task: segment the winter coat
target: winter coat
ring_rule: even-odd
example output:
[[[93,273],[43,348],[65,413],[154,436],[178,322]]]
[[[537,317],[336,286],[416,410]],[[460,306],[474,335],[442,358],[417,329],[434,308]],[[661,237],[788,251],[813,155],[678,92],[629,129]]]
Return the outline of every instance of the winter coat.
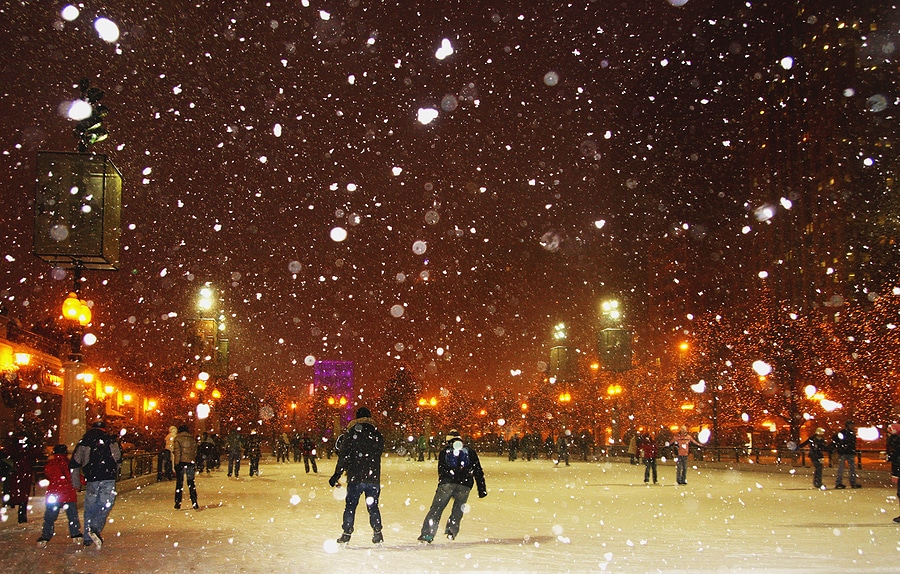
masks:
[[[812,435],[798,446],[798,449],[809,446],[809,455],[810,459],[815,461],[820,460],[823,458],[825,452],[828,452],[829,448],[825,440],[817,435]]]
[[[193,436],[187,432],[179,432],[175,438],[173,448],[173,464],[186,464],[195,463],[197,459],[197,454],[198,448],[197,443]]]
[[[71,473],[69,469],[69,460],[67,455],[63,454],[53,454],[44,467],[44,473],[48,483],[46,491],[46,503],[51,504],[55,503],[59,504],[72,503],[77,502],[77,493],[72,483]]]
[[[834,450],[839,455],[854,455],[856,452],[856,434],[852,428],[846,427],[835,434],[833,440]]]
[[[654,440],[648,437],[641,441],[640,446],[641,457],[649,459],[656,458],[658,454],[657,446]]]
[[[70,464],[70,469],[78,468],[87,482],[93,482],[117,479],[122,456],[121,448],[116,437],[107,433],[103,428],[94,427],[88,430],[76,446]]]
[[[384,437],[375,426],[374,421],[369,417],[351,420],[347,430],[338,438],[339,452],[339,457],[334,473],[330,482],[336,483],[342,474],[346,471],[348,483],[369,483],[380,484],[380,478],[381,458],[384,446]]]
[[[476,451],[472,448],[464,446],[458,450],[453,448],[453,442],[459,439],[450,440],[438,458],[438,472],[439,484],[457,484],[471,488],[473,484],[477,484],[479,496],[484,497],[487,493],[483,470]]]
[[[234,430],[227,435],[226,442],[228,453],[232,456],[240,456],[244,445],[244,439],[240,433]]]
[[[173,450],[175,438],[178,432],[176,427],[171,426],[168,433],[165,438],[165,449],[171,451]]]
[[[891,464],[891,475],[900,477],[900,434],[890,434],[887,440],[887,457]]]
[[[304,455],[310,456],[315,455],[316,451],[315,444],[313,440],[307,436],[302,439],[302,450]]]
[[[261,440],[259,435],[251,433],[246,440],[245,445],[245,455],[249,458],[259,458],[261,455]]]
[[[637,453],[637,441],[636,436],[632,436],[629,442],[628,448],[627,449],[627,453],[631,455],[636,455]]]
[[[37,457],[37,449],[28,444],[20,444],[13,448],[10,457],[12,468],[8,478],[7,497],[3,502],[7,505],[12,506],[27,504],[31,495],[35,480],[34,467]]]

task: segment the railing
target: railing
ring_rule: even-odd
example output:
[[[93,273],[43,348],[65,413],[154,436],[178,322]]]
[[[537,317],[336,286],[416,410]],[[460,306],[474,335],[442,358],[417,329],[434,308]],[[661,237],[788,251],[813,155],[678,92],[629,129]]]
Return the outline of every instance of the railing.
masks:
[[[813,466],[805,450],[791,450],[787,448],[749,448],[744,446],[734,447],[715,447],[706,446],[702,448],[691,448],[691,460],[714,462],[749,463],[761,465],[779,465],[807,467]],[[890,463],[885,460],[885,451],[877,449],[862,449],[857,451],[857,469],[878,470],[890,470]],[[606,445],[595,447],[589,459],[614,458],[629,458],[626,445]],[[659,457],[674,458],[674,449],[670,446],[659,449]],[[833,454],[827,454],[827,466],[832,467],[836,465],[839,456]],[[570,448],[569,453],[573,460],[581,459],[581,451],[577,448]],[[546,458],[547,455],[543,448],[538,451],[538,458]],[[488,455],[497,453],[489,451]],[[640,458],[639,453],[636,458]]]
[[[142,451],[135,451],[123,455],[122,465],[120,465],[119,480],[123,480],[156,473],[156,469],[157,453],[153,453]]]
[[[157,454],[143,451],[137,451],[123,454],[123,459],[119,469],[119,475],[118,480],[125,480],[156,473],[156,468]],[[32,496],[37,496],[43,489],[39,483],[46,478],[44,470],[47,460],[46,458],[42,458],[35,462],[33,467],[35,479],[32,486]]]

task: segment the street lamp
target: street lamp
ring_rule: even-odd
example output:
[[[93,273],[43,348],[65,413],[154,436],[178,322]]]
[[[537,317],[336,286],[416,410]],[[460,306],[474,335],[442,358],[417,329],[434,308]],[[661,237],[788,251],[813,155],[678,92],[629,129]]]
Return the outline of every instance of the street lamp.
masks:
[[[565,391],[560,393],[558,400],[561,406],[562,422],[563,429],[568,428],[568,417],[569,405],[572,401],[572,397],[569,391]]]
[[[604,370],[611,372],[622,372],[632,369],[632,332],[622,327],[623,317],[620,304],[617,300],[605,300],[600,305],[600,331],[598,335],[598,352]]]
[[[79,378],[82,367],[82,341],[85,336],[84,329],[91,323],[92,313],[90,305],[80,298],[81,277],[82,267],[77,264],[73,267],[74,279],[73,288],[62,304],[62,316],[70,325],[70,348],[69,361],[65,366],[65,375],[59,434],[59,441],[73,448],[86,429],[86,416],[84,387]]]
[[[612,444],[618,444],[621,440],[621,425],[619,420],[618,403],[618,397],[623,393],[623,387],[618,384],[610,384],[607,389],[607,395],[611,401],[611,406],[612,416],[611,418]]]
[[[347,407],[348,399],[344,396],[332,396],[327,399],[328,406],[334,408],[335,410],[333,417],[333,431],[335,439],[341,434],[342,428],[341,411]]]
[[[566,327],[564,323],[560,323],[554,326],[553,335],[554,340],[560,341],[566,339],[567,337],[566,331]]]
[[[712,385],[712,397],[710,402],[712,406],[712,424],[713,430],[712,437],[714,450],[717,462],[720,460],[720,454],[718,449],[719,443],[718,436],[718,403],[719,399],[718,394],[718,389],[716,385]],[[707,385],[705,380],[702,379],[690,387],[695,392],[699,394],[705,393],[707,389]]]
[[[214,309],[218,300],[215,290],[208,283],[200,289],[196,305],[199,313],[196,328],[196,335],[200,345],[198,352],[201,361],[211,362],[210,369],[214,376],[222,377],[226,375],[228,364],[228,339],[224,337],[225,325],[225,315],[220,311],[216,312]]]
[[[622,316],[620,309],[618,300],[606,300],[601,303],[600,308],[602,317],[608,322],[612,324],[620,324]]]

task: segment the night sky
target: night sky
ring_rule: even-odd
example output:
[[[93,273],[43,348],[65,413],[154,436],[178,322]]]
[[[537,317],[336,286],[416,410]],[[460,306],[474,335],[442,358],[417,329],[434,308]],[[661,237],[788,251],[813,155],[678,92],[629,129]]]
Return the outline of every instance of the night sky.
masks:
[[[109,155],[125,177],[121,264],[118,272],[87,271],[83,295],[95,304],[93,329],[101,341],[86,352],[87,363],[119,370],[183,359],[198,290],[207,281],[218,290],[228,321],[232,371],[251,381],[303,385],[312,379],[306,358],[355,361],[358,380],[381,382],[406,363],[427,388],[529,384],[548,358],[552,326],[562,320],[572,325],[574,343],[590,354],[599,300],[614,296],[627,302],[626,319],[673,333],[699,293],[716,293],[721,268],[738,269],[742,228],[753,222],[747,207],[753,193],[733,184],[743,176],[730,162],[744,137],[741,121],[747,104],[737,82],[748,76],[776,74],[780,64],[764,41],[780,34],[766,3],[645,0],[445,2],[229,1],[83,3],[77,20],[63,21],[60,2],[0,2],[0,37],[7,48],[2,64],[0,163],[5,208],[0,216],[0,292],[5,307],[28,326],[56,314],[72,278],[54,279],[51,266],[31,255],[36,152],[77,150],[72,121],[59,114],[60,105],[77,97],[80,77],[105,91],[110,138],[91,150]],[[92,22],[100,15],[115,21],[122,35],[114,44],[100,40]],[[676,310],[648,308],[646,292],[670,288]],[[683,234],[680,254],[655,252],[660,240]],[[438,110],[430,124],[418,121],[418,110]],[[437,53],[446,38],[454,53],[440,59]],[[348,233],[342,242],[331,237],[338,226]]]

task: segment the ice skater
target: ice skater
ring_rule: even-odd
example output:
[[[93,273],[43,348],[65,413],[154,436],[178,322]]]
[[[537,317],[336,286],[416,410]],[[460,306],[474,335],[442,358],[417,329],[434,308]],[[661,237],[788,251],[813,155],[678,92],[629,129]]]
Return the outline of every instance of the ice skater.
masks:
[[[691,443],[698,447],[704,446],[688,433],[687,427],[682,425],[679,430],[679,434],[674,437],[673,441],[676,447],[676,482],[680,485],[686,485],[687,466]]]
[[[372,544],[379,544],[383,543],[382,520],[379,507],[381,458],[384,446],[384,437],[376,427],[368,408],[362,407],[357,410],[355,419],[350,422],[347,429],[336,442],[338,457],[337,466],[328,484],[336,488],[343,473],[347,473],[347,491],[342,523],[343,533],[337,540],[338,544],[344,545],[348,543],[354,530],[355,515],[360,497],[364,494],[369,516],[369,521],[373,531]]]
[[[116,435],[106,433],[107,423],[101,420],[94,423],[75,447],[70,465],[70,470],[77,469],[86,480],[86,488],[83,505],[84,518],[83,522],[85,546],[93,546],[99,550],[103,544],[101,533],[105,526],[109,514],[116,501],[117,493],[115,488],[122,459],[122,451]]]
[[[44,467],[44,474],[48,482],[45,498],[45,511],[42,532],[37,542],[39,547],[45,548],[54,535],[55,523],[61,509],[65,510],[71,539],[78,544],[82,544],[83,539],[77,506],[77,494],[69,467],[68,450],[66,444],[57,444],[53,450],[53,454]],[[80,475],[78,479],[80,488]]]
[[[825,488],[822,482],[823,464],[822,460],[825,454],[829,449],[824,437],[825,431],[823,428],[817,428],[814,434],[798,445],[798,450],[808,446],[809,452],[809,457],[814,467],[813,484],[815,488],[824,490]]]
[[[439,482],[428,513],[424,520],[418,540],[424,543],[432,543],[439,524],[442,513],[452,498],[453,504],[444,532],[450,541],[457,537],[467,500],[473,485],[477,485],[479,499],[487,496],[484,474],[475,449],[465,446],[458,431],[450,430],[446,437],[446,447],[438,456],[438,476]]]
[[[197,467],[198,448],[197,443],[190,433],[187,425],[180,425],[173,446],[173,458],[176,475],[175,501],[174,508],[180,510],[183,496],[184,483],[186,479],[193,510],[199,509],[195,478]]]
[[[302,457],[306,474],[310,472],[310,464],[314,473],[318,473],[317,466],[315,442],[307,435],[304,435],[302,439]]]
[[[896,493],[898,501],[900,501],[900,472],[900,424],[894,423],[888,426],[889,435],[887,441],[887,455],[888,459],[891,463],[891,481],[896,487]],[[892,519],[896,523],[900,523],[900,515]]]
[[[554,461],[554,465],[558,466],[560,462],[564,462],[566,466],[570,466],[569,457],[569,452],[571,441],[571,429],[567,429],[562,433],[560,434],[557,440],[557,455]]]
[[[644,483],[648,483],[652,469],[653,484],[657,484],[657,463],[656,459],[658,454],[657,444],[650,433],[642,437],[639,444],[640,453],[645,467],[644,478]]]
[[[847,420],[842,430],[835,434],[833,438],[834,450],[838,456],[838,466],[836,474],[836,489],[843,489],[847,487],[843,483],[844,463],[847,463],[850,483],[852,488],[857,489],[863,487],[857,482],[856,461],[857,450],[856,441],[856,434],[853,427],[854,425],[853,421]]]

